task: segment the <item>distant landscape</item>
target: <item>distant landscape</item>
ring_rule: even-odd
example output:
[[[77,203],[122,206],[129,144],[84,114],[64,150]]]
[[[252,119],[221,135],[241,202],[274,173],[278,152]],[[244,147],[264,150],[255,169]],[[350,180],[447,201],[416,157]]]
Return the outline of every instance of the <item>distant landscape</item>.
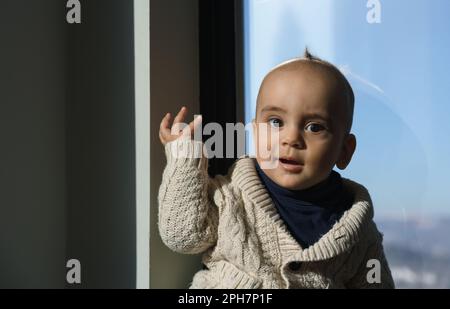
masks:
[[[413,217],[392,216],[390,217],[383,217],[376,219],[377,225],[384,235],[384,243],[385,251],[397,288],[450,288],[450,216],[420,217],[419,216]]]

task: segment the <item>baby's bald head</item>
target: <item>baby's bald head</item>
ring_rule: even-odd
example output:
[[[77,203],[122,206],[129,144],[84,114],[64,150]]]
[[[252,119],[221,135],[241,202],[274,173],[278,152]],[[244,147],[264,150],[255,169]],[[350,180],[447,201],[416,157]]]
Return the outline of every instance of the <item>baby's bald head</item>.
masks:
[[[318,83],[323,84],[322,91],[329,92],[323,97],[334,105],[333,110],[338,112],[342,126],[346,133],[350,132],[353,120],[354,103],[355,99],[353,91],[349,83],[343,74],[332,64],[314,56],[306,48],[303,58],[296,58],[283,63],[271,70],[264,79],[261,85],[257,100],[256,117],[257,120],[261,109],[267,99],[267,92],[270,91],[268,85],[278,81],[282,79],[288,83],[294,78],[300,78],[313,86]]]

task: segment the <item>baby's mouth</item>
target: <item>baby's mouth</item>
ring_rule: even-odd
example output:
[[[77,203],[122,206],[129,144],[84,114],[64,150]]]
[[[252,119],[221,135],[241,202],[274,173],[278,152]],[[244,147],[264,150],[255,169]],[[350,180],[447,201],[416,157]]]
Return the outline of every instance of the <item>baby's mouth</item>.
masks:
[[[281,158],[279,159],[281,163],[285,164],[294,165],[300,165],[300,162],[296,161],[295,159],[287,158]]]
[[[284,157],[286,158],[279,158],[279,160],[280,164],[283,169],[284,170],[289,173],[299,173],[303,170],[303,166],[300,162],[293,158],[288,158]]]

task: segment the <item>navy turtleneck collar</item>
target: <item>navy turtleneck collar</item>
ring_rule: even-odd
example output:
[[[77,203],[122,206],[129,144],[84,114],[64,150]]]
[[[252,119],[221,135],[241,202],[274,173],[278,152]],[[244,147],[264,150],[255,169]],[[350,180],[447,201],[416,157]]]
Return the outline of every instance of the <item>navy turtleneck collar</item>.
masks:
[[[255,166],[258,174],[262,182],[265,186],[286,226],[293,236],[304,249],[312,245],[331,229],[334,224],[339,220],[343,213],[351,207],[353,203],[353,197],[344,188],[342,179],[339,173],[333,170],[328,178],[322,182],[310,188],[303,190],[293,190],[287,189],[277,184],[268,177],[260,167],[255,159]]]

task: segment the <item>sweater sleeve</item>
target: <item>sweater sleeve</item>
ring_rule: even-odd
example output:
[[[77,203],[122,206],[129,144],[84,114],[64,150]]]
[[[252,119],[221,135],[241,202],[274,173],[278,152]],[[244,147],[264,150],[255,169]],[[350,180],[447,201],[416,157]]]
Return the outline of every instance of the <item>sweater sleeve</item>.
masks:
[[[160,235],[165,245],[176,252],[190,254],[200,253],[214,245],[217,240],[218,209],[213,200],[214,192],[219,189],[214,180],[209,177],[207,172],[208,162],[202,153],[203,142],[180,138],[165,145],[165,150],[167,161],[163,174],[162,182],[159,189],[158,200],[159,205],[158,224]]]
[[[394,289],[395,285],[391,273],[388,263],[385,256],[382,241],[382,235],[380,234],[376,241],[369,245],[365,255],[361,262],[355,275],[350,281],[347,286],[348,288],[359,289]]]

